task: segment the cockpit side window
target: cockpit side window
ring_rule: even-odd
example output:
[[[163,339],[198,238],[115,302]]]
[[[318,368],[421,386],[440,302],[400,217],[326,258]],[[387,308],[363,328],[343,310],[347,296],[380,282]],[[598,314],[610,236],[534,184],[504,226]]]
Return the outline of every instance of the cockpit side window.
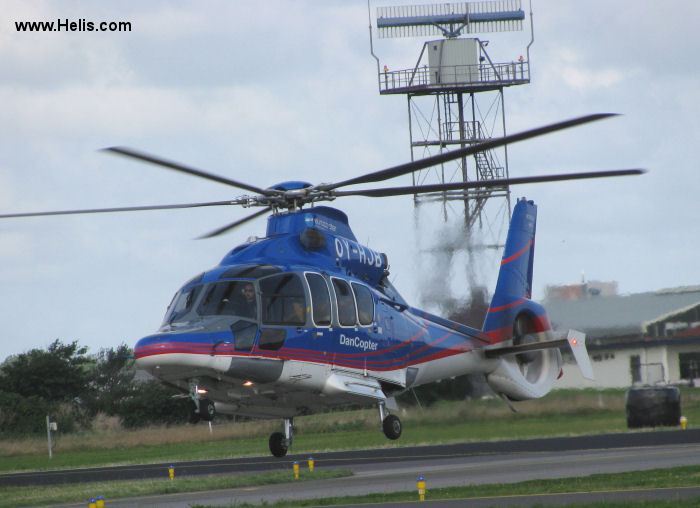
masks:
[[[181,289],[175,296],[169,307],[163,322],[165,324],[171,324],[175,322],[180,322],[188,320],[191,316],[187,316],[193,309],[194,304],[202,290],[203,285],[198,285],[196,286],[191,286]]]
[[[306,299],[301,279],[296,273],[284,273],[259,280],[261,294],[262,312],[262,324],[302,326],[306,323]]]
[[[251,319],[256,319],[257,315],[257,304],[254,283],[251,281],[221,281],[209,285],[207,288],[203,298],[197,309],[198,314],[202,316],[227,315],[234,316],[238,316]]]
[[[352,286],[357,304],[359,321],[361,325],[368,326],[372,324],[374,320],[374,302],[370,289],[363,285],[353,282]]]
[[[325,278],[319,274],[313,273],[306,273],[305,276],[308,283],[311,297],[313,323],[318,326],[330,326],[331,322],[331,302],[328,288]]]
[[[332,280],[337,302],[338,318],[339,324],[342,326],[355,326],[357,322],[355,302],[353,295],[347,282],[341,279],[332,278]]]

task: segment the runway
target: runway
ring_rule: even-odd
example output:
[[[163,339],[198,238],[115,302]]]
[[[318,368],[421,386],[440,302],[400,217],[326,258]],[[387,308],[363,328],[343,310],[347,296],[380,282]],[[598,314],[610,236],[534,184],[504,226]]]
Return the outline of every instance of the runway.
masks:
[[[399,448],[318,454],[314,456],[317,468],[350,469],[355,473],[353,477],[321,481],[302,482],[206,492],[110,500],[110,508],[127,506],[183,508],[195,503],[218,505],[231,505],[239,503],[270,503],[285,499],[294,499],[357,495],[376,492],[415,490],[417,476],[423,476],[427,480],[428,496],[431,488],[492,483],[509,483],[535,479],[585,476],[596,473],[610,473],[700,464],[700,429],[683,431],[661,431],[485,443],[460,443],[451,445]],[[553,504],[595,501],[591,496],[621,496],[625,499],[658,495],[664,498],[700,495],[700,488],[656,492],[644,491],[541,496],[537,499],[525,497],[461,501],[460,506],[529,506],[534,503]],[[202,474],[234,474],[238,471],[250,472],[289,468],[294,460],[305,461],[306,456],[292,455],[283,459],[265,457],[174,464],[179,476]],[[157,465],[92,469],[78,471],[81,481],[86,481],[86,476],[115,479],[158,471],[158,476],[164,476],[163,464]],[[70,471],[50,472],[0,476],[0,485],[54,483],[58,477],[65,481],[74,477]],[[439,502],[436,506],[450,506],[449,502]],[[83,506],[84,503],[60,506]]]

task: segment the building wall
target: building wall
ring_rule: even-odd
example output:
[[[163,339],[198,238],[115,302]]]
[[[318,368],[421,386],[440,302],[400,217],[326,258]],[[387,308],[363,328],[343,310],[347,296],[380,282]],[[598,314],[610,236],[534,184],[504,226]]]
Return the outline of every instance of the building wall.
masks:
[[[622,388],[631,386],[630,363],[630,357],[638,352],[629,350],[625,351],[611,351],[589,353],[595,377],[595,381],[588,380],[583,377],[576,363],[570,354],[564,354],[563,376],[555,383],[555,388]]]
[[[632,386],[633,382],[631,369],[632,357],[639,356],[641,384],[672,383],[684,382],[680,378],[679,353],[699,351],[697,346],[689,346],[667,346],[645,347],[596,350],[589,352],[596,381],[590,381],[583,378],[578,367],[570,354],[564,354],[563,376],[557,381],[556,388],[626,388]]]

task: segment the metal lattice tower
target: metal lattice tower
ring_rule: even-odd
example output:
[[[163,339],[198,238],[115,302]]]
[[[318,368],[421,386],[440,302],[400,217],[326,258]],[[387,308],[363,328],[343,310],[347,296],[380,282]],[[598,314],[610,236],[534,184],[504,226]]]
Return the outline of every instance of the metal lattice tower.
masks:
[[[519,56],[506,63],[494,62],[487,51],[489,42],[469,35],[522,30],[525,15],[520,0],[486,1],[381,7],[377,7],[376,30],[379,38],[438,36],[443,38],[425,42],[414,66],[397,70],[381,64],[374,51],[370,18],[370,39],[373,55],[377,62],[379,93],[383,95],[407,95],[411,159],[414,160],[506,135],[504,88],[530,82],[529,50],[533,38],[525,49],[525,57]],[[440,203],[443,221],[447,222],[451,211],[462,210],[464,227],[468,237],[464,245],[456,245],[454,241],[441,248],[453,250],[466,249],[471,258],[473,248],[498,247],[501,241],[500,233],[507,225],[511,209],[509,187],[504,186],[417,195],[413,197],[417,221],[423,204]],[[429,169],[415,172],[412,176],[414,185],[500,179],[509,177],[507,146],[499,149],[486,151]],[[487,232],[481,236],[477,247],[470,237],[476,229]]]

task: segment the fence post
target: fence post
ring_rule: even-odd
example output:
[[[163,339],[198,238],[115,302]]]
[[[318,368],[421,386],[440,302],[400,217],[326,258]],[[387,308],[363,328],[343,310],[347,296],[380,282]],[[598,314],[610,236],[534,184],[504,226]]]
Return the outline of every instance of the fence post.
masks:
[[[46,417],[46,422],[47,432],[48,442],[49,458],[52,459],[52,442],[51,433],[50,418],[48,414]]]

